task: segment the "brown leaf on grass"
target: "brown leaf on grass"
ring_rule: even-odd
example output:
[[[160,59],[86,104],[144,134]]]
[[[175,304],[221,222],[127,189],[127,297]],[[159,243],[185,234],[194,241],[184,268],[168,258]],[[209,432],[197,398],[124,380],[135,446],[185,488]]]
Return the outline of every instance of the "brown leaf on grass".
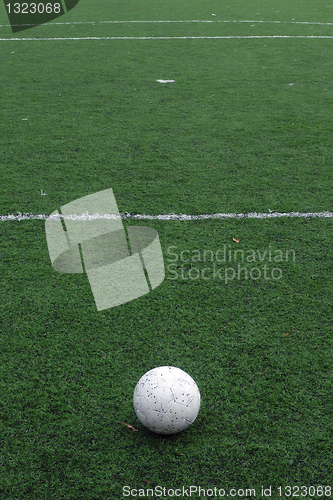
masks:
[[[119,422],[119,423],[124,425],[128,428],[132,430],[137,432],[139,430],[135,428],[129,424],[123,422]]]
[[[238,243],[241,241],[238,239],[232,238],[232,239],[234,242]]]

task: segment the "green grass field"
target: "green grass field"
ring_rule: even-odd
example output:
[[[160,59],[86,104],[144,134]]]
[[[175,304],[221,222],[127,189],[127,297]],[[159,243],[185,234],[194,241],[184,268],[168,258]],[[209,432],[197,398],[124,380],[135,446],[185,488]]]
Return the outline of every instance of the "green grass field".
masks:
[[[326,0],[265,0],[120,1],[97,0],[83,3],[53,22],[12,34],[4,5],[0,10],[0,87],[1,91],[0,152],[0,350],[0,498],[4,500],[112,500],[128,498],[188,498],[181,488],[197,487],[190,498],[333,499],[332,405],[332,217],[223,218],[191,220],[123,219],[124,226],[150,226],[158,231],[165,264],[165,281],[148,294],[119,306],[98,312],[86,274],[60,274],[52,268],[45,236],[45,219],[9,220],[5,216],[21,213],[47,215],[74,200],[112,187],[121,213],[154,215],[180,214],[317,213],[333,211],[332,51],[333,47],[333,6]],[[136,420],[132,400],[135,384],[146,371],[160,365],[176,365],[190,374],[199,386],[202,402],[197,421],[183,433],[164,437],[149,432]],[[231,258],[219,263],[215,255],[224,249]],[[257,260],[243,259],[240,250]],[[158,79],[175,80],[164,85]]]

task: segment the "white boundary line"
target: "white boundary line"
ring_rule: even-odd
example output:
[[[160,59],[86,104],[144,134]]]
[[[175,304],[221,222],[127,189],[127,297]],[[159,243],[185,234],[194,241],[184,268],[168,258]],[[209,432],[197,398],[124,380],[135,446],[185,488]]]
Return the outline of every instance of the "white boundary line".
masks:
[[[296,21],[275,21],[253,20],[126,20],[124,21],[98,21],[68,22],[46,23],[44,26],[73,25],[78,24],[90,24],[94,25],[99,24],[115,24],[138,23],[204,23],[251,23],[284,24],[298,24],[313,25],[332,26],[333,23],[312,22]],[[0,25],[0,28],[5,27],[11,27],[11,25]],[[27,24],[24,26],[35,26],[35,24]]]
[[[270,36],[165,36],[157,37],[159,36],[143,37],[76,37],[50,38],[0,38],[0,41],[38,41],[83,40],[163,40],[196,39],[272,39],[276,38],[295,39],[333,39],[333,36],[313,36],[315,35],[308,36],[280,35],[274,35]]]
[[[167,221],[172,220],[186,221],[195,220],[218,219],[239,219],[243,218],[260,219],[265,219],[286,218],[290,217],[295,218],[333,218],[333,212],[326,211],[322,212],[275,212],[269,211],[269,213],[252,212],[250,213],[225,213],[207,214],[195,215],[177,214],[173,213],[169,214],[156,215],[136,214],[136,215],[126,212],[119,214],[100,214],[96,213],[92,215],[87,212],[80,214],[64,215],[60,214],[52,216],[45,214],[31,214],[27,213],[23,214],[19,212],[17,215],[12,214],[0,216],[0,221],[13,221],[36,220],[45,220],[50,217],[52,219],[57,220],[61,219],[76,220],[120,219],[159,220],[163,220]]]
[[[284,38],[295,39],[300,38],[311,39],[332,39],[333,36],[297,35],[272,35],[260,36],[250,35],[248,36],[147,36],[129,37],[125,36],[103,37],[74,37],[20,38],[0,38],[0,41],[50,41],[73,40],[151,40],[194,39],[251,39]],[[93,25],[100,24],[113,24],[140,23],[142,24],[153,23],[211,23],[209,24],[220,23],[255,23],[278,24],[293,24],[306,25],[333,26],[333,23],[312,22],[304,21],[275,21],[253,20],[166,20],[129,20],[125,21],[93,21],[53,23],[47,23],[42,26],[51,26],[68,25],[89,24]],[[9,25],[0,25],[0,28],[7,27],[12,27]],[[24,26],[37,26],[33,24],[27,24]]]

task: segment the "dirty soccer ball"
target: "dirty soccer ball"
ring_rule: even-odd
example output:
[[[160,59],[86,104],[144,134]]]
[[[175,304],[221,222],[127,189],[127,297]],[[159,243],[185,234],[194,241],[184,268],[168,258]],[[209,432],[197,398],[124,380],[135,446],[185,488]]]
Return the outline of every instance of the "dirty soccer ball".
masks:
[[[194,422],[198,414],[200,407],[200,393],[196,382],[185,372],[177,367],[167,366],[161,366],[153,369],[144,374],[140,379],[137,384],[134,391],[133,400],[134,408],[137,416],[141,423],[150,430],[159,434],[173,434],[182,431]]]

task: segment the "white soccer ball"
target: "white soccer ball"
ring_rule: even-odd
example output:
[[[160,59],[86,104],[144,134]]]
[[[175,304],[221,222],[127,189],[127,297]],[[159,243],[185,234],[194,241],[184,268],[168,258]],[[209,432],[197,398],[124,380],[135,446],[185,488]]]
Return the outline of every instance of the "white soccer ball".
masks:
[[[196,382],[185,372],[177,367],[167,366],[161,366],[153,369],[144,374],[138,382],[134,390],[133,401],[135,412],[141,423],[150,430],[156,433],[163,434],[173,434],[182,431],[194,422],[198,414],[200,407],[200,393]]]

